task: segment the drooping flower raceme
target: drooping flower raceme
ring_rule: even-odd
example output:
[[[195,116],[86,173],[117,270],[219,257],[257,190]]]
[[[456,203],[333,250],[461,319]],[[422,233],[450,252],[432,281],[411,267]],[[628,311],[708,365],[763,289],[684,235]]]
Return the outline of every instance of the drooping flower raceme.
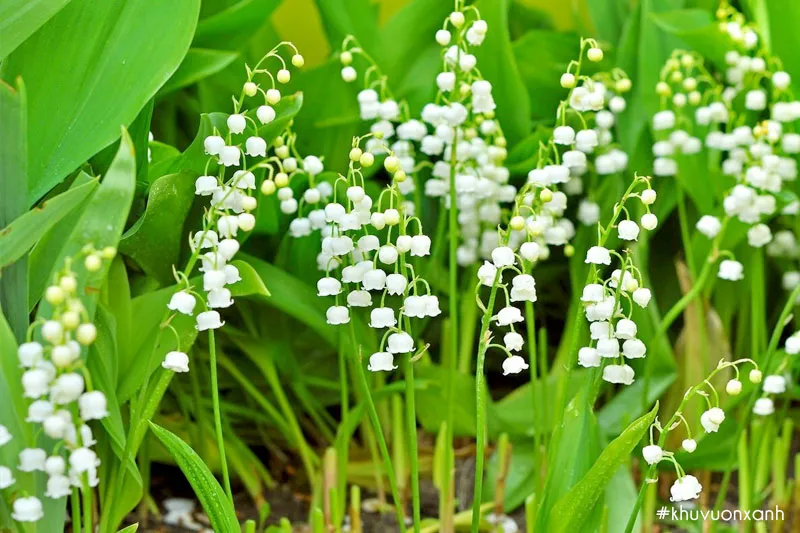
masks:
[[[109,415],[105,393],[91,389],[85,358],[87,350],[97,339],[97,329],[91,321],[89,312],[80,298],[82,291],[78,284],[78,276],[72,267],[76,258],[71,256],[43,293],[48,315],[29,329],[27,340],[18,347],[17,356],[22,370],[22,392],[28,404],[27,423],[34,424],[38,430],[58,444],[51,449],[25,447],[20,453],[16,465],[0,466],[0,488],[12,488],[16,481],[13,469],[21,474],[43,471],[48,475],[45,497],[59,499],[71,494],[74,486],[80,490],[96,487],[99,482],[98,469],[100,462],[92,448],[96,443],[88,422],[105,418]],[[12,518],[19,522],[35,522],[43,518],[43,504],[37,497],[14,493]],[[83,265],[89,276],[103,268],[103,261],[112,260],[117,251],[111,247],[98,250],[88,244],[82,249]],[[12,435],[6,427],[0,426],[0,447],[21,436]]]
[[[636,221],[626,218],[631,206],[625,205],[632,199],[639,199],[646,212],[642,219],[650,213],[650,207],[655,200],[655,195],[650,187],[650,177],[636,177],[619,202],[615,206],[609,226],[598,228],[598,243],[587,251],[585,262],[591,266],[589,279],[581,294],[586,319],[589,323],[590,343],[578,350],[578,365],[585,367],[602,367],[603,379],[611,383],[631,385],[636,374],[626,361],[644,358],[648,348],[637,335],[639,329],[633,319],[634,307],[646,308],[651,298],[650,290],[642,285],[642,277],[629,254],[622,255],[605,247],[606,243],[615,227],[620,243],[635,241],[641,230]],[[614,262],[619,265],[609,275],[604,273]],[[626,219],[618,220],[624,212]]]
[[[727,417],[719,404],[719,395],[711,382],[718,373],[728,369],[734,370],[735,377],[726,384],[726,392],[733,396],[740,394],[743,387],[739,378],[741,365],[751,364],[754,368],[749,372],[750,381],[756,383],[761,380],[760,370],[751,359],[741,359],[732,362],[720,361],[718,365],[704,381],[690,388],[686,393],[677,409],[667,423],[663,427],[657,418],[651,426],[649,433],[649,445],[642,448],[642,455],[649,467],[648,478],[655,475],[658,464],[662,461],[672,462],[677,474],[677,478],[670,490],[672,502],[692,500],[699,497],[702,487],[696,477],[687,474],[677,460],[674,453],[664,448],[668,435],[681,426],[685,427],[687,437],[682,440],[681,448],[686,452],[693,453],[697,448],[697,442],[692,436],[692,427],[683,414],[687,402],[698,396],[704,398],[707,408],[701,415],[700,422],[703,431],[707,433],[716,433]],[[654,438],[654,431],[660,432],[657,443]],[[647,482],[654,482],[652,478]]]
[[[334,299],[326,314],[327,322],[332,325],[348,325],[360,307],[369,317],[368,326],[384,331],[379,350],[369,357],[368,369],[372,371],[390,371],[397,368],[393,356],[400,354],[412,354],[416,349],[416,342],[411,333],[411,318],[437,317],[441,312],[437,295],[433,295],[428,284],[415,269],[415,258],[430,255],[431,239],[423,233],[420,221],[406,212],[398,184],[407,178],[405,173],[394,165],[394,156],[391,152],[384,160],[384,167],[393,179],[375,201],[365,193],[363,171],[375,162],[371,152],[364,152],[360,146],[365,139],[356,137],[354,141],[347,176],[341,176],[335,184],[332,201],[324,207],[325,224],[321,231],[323,236],[318,262],[326,273],[317,283],[318,296]]]
[[[247,78],[240,97],[233,102],[233,113],[226,118],[226,131],[215,130],[202,142],[208,158],[205,174],[195,180],[195,195],[209,199],[209,204],[204,214],[202,228],[191,235],[188,242],[193,253],[188,271],[175,276],[180,289],[173,294],[167,306],[171,313],[195,316],[195,326],[198,331],[216,330],[225,324],[220,311],[233,305],[231,286],[242,280],[239,271],[233,261],[240,248],[239,237],[255,228],[256,191],[260,188],[265,195],[277,191],[281,201],[281,211],[288,213],[297,212],[297,203],[288,187],[290,177],[301,166],[290,152],[294,139],[290,132],[283,133],[269,146],[261,134],[264,127],[277,118],[274,106],[283,98],[275,83],[287,83],[291,76],[277,50],[284,45],[295,51],[291,61],[294,66],[302,66],[304,60],[291,43],[283,43],[264,56],[254,68],[247,68]],[[188,356],[177,347],[166,355],[161,367],[174,372],[187,372],[189,368]],[[195,263],[199,261],[199,271],[202,275],[201,288],[193,287],[187,275]],[[270,74],[262,65],[269,60],[278,61],[282,67],[277,76]],[[263,102],[254,109],[246,109],[247,98],[263,97]],[[268,78],[269,87],[261,87],[257,82],[259,78]],[[259,187],[256,175],[263,172],[267,175]]]

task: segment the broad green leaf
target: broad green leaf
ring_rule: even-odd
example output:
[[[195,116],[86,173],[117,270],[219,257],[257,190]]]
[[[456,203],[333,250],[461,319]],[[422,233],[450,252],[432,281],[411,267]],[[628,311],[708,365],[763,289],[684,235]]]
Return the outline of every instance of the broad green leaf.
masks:
[[[513,43],[513,50],[520,76],[529,96],[532,115],[534,119],[545,119],[546,124],[553,124],[558,103],[567,96],[567,91],[560,86],[560,75],[566,71],[568,63],[579,54],[580,36],[548,30],[532,30]],[[526,153],[531,157],[536,157],[538,153],[538,143]],[[530,61],[530,57],[536,57],[536,61]]]
[[[218,48],[223,47],[229,50],[235,50],[240,48],[268,21],[271,14],[279,4],[279,0],[242,0],[232,3],[224,9],[207,17],[203,17],[198,24],[194,37],[193,46],[204,48]]]
[[[0,59],[4,58],[10,53],[49,19],[72,0],[4,0],[0,5]]]
[[[194,492],[207,516],[214,531],[225,532],[232,532],[239,531],[239,526],[235,511],[232,504],[211,472],[200,457],[185,442],[169,431],[151,422],[151,429],[154,434],[168,450],[191,485]]]
[[[139,527],[138,523],[136,523],[119,530],[117,533],[135,533],[138,531],[138,527]]]
[[[699,9],[682,9],[661,13],[654,13],[650,16],[660,28],[684,41],[687,46],[701,54],[719,67],[725,67],[725,54],[733,45],[729,36],[721,32],[718,24],[713,17],[711,12]]]
[[[312,287],[298,280],[288,273],[260,259],[244,254],[240,258],[250,265],[262,280],[269,284],[271,292],[271,297],[261,301],[296,318],[310,327],[333,346],[338,346],[338,335],[335,329],[327,324],[325,313],[328,305],[323,299],[318,297]]]
[[[161,89],[159,94],[163,95],[168,93],[193,84],[202,79],[217,73],[232,63],[238,57],[238,53],[222,50],[195,48],[190,48],[180,66],[170,79]]]
[[[757,5],[754,11],[755,20],[759,25],[765,45],[770,52],[780,58],[785,69],[791,75],[795,86],[800,76],[800,58],[797,54],[797,28],[800,23],[800,4],[792,0],[761,0],[757,2],[749,2]]]
[[[648,430],[658,412],[658,402],[652,410],[632,423],[624,432],[606,447],[583,478],[558,500],[554,506],[551,514],[558,517],[558,521],[554,520],[550,524],[556,532],[567,532],[583,530],[583,526],[596,504],[604,494],[605,488],[619,469],[629,461],[631,454]]]
[[[91,202],[84,202],[64,216],[62,220],[49,229],[38,241],[30,254],[28,278],[29,278],[28,305],[29,310],[33,310],[49,281],[49,277],[62,248]],[[97,179],[81,170],[70,185],[70,189],[74,189]]]
[[[376,4],[367,0],[316,0],[315,3],[319,11],[322,21],[331,49],[335,50],[339,49],[345,37],[351,35],[355,36],[359,43],[368,53],[379,54],[381,50],[376,50],[377,40],[377,32],[375,31],[378,26],[377,15],[378,10]]]
[[[199,0],[166,0],[155,3],[141,0],[73,0],[20,46],[6,60],[4,76],[9,80],[19,75],[25,80],[30,104],[28,119],[29,167],[28,202],[32,204],[89,157],[118,138],[120,124],[130,124],[142,108],[178,67],[189,46],[199,10]]]
[[[62,268],[66,259],[77,256],[86,245],[92,245],[97,249],[108,247],[117,247],[130,209],[135,186],[135,156],[133,152],[132,141],[123,128],[121,146],[111,166],[98,187],[86,209],[60,250],[47,279],[52,279],[53,275]],[[93,316],[99,291],[97,289],[98,281],[103,279],[110,265],[108,261],[104,261],[101,271],[91,273],[86,270],[81,260],[72,264],[79,285],[85,288],[80,296],[89,316]],[[43,300],[38,309],[38,317],[48,316],[53,307]]]
[[[20,216],[0,231],[0,269],[17,260],[28,252],[44,234],[82,203],[87,200],[97,187],[99,180],[94,179],[68,190],[46,201]]]
[[[589,375],[585,381],[584,387],[574,396],[565,409],[561,427],[556,427],[548,451],[547,462],[548,466],[547,477],[539,509],[535,530],[549,531],[563,518],[554,512],[553,505],[581,479],[595,461],[600,451],[597,422],[587,398],[593,377]]]
[[[165,353],[177,349],[175,335],[161,326],[166,317],[167,305],[172,295],[178,290],[173,284],[159,290],[146,293],[133,299],[131,306],[131,322],[136,325],[137,333],[131,340],[130,349],[120,355],[117,394],[120,404],[126,402],[139,390],[147,376],[159,367]],[[238,268],[242,279],[235,284],[228,286],[233,297],[253,297],[261,300],[270,295],[259,272],[244,260],[236,260],[231,263]],[[192,348],[197,336],[194,317],[178,314],[170,323],[180,338],[180,350],[187,352]],[[202,285],[201,277],[191,279],[191,283],[196,287]]]
[[[381,67],[388,77],[391,86],[399,87],[404,76],[408,80],[412,80],[412,73],[417,67],[418,58],[431,53],[435,66],[431,74],[418,81],[429,84],[429,90],[434,89],[433,77],[441,69],[440,47],[435,43],[434,36],[436,31],[441,28],[442,22],[452,10],[452,4],[438,0],[414,0],[404,5],[398,12],[387,21],[381,32]],[[410,70],[408,65],[415,65]]]
[[[628,3],[624,0],[594,0],[594,1],[585,2],[598,38],[611,43],[617,43],[621,32],[623,24],[628,14]]]
[[[497,106],[496,115],[502,126],[504,134],[511,147],[518,142],[532,130],[531,113],[531,101],[522,79],[514,54],[508,28],[508,0],[480,0],[475,5],[479,8],[482,17],[492,29],[487,35],[485,41],[475,52],[478,61],[477,65],[485,79],[489,80],[493,86],[493,95]]]
[[[26,211],[27,203],[27,143],[26,139],[27,117],[27,98],[24,84],[18,78],[15,89],[0,81],[0,162],[0,228],[4,228],[0,233],[0,240],[11,223]],[[28,267],[26,258],[0,272],[0,307],[6,315],[17,338],[23,340],[28,322],[27,295],[28,287]],[[11,259],[9,252],[0,247],[0,268],[18,260],[28,249]]]
[[[120,243],[120,251],[130,258],[147,274],[155,278],[163,285],[169,284],[173,277],[172,266],[178,263],[182,244],[185,240],[184,223],[194,200],[194,176],[188,171],[165,175],[155,180],[149,190],[147,207],[140,219],[124,234]]]

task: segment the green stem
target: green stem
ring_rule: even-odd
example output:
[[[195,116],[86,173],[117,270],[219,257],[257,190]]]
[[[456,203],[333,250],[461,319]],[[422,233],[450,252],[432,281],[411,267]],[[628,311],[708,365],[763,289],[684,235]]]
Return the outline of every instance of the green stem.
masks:
[[[414,362],[411,360],[413,355],[409,355],[406,364],[405,374],[406,386],[406,410],[408,442],[408,451],[410,463],[410,468],[412,499],[413,527],[415,533],[420,533],[421,524],[420,507],[419,466],[415,404],[414,369]]]
[[[484,370],[485,356],[490,340],[488,331],[497,294],[497,287],[500,281],[501,272],[498,268],[492,287],[486,311],[483,316],[479,338],[480,342],[477,355],[476,368],[476,416],[477,420],[476,427],[476,458],[471,533],[478,533],[481,516],[481,501],[484,467],[484,460],[486,433],[486,409],[487,400],[486,395]]]
[[[222,475],[226,494],[233,504],[233,498],[225,451],[225,447],[221,417],[219,394],[217,359],[214,330],[210,328],[209,334],[210,375],[211,379],[211,388],[213,412],[216,438]]]
[[[89,485],[88,480],[88,476],[84,473],[82,483],[83,500],[84,528],[84,533],[94,533],[93,522],[92,490],[92,489]]]
[[[73,487],[72,492],[70,499],[71,507],[71,516],[73,524],[73,532],[80,532],[82,528],[81,521],[81,508],[80,503],[79,490],[75,487]]]
[[[392,459],[387,446],[382,426],[372,396],[362,361],[358,352],[356,352],[354,360],[354,365],[362,389],[363,399],[366,405],[368,414],[375,433],[383,460],[392,494],[396,516],[399,528],[404,528],[404,514],[402,508],[396,477],[392,463]],[[355,349],[359,346],[351,319],[351,323],[350,331],[353,348]]]
[[[459,237],[456,183],[458,133],[456,133],[451,146],[450,175],[449,186],[448,235],[449,256],[448,261],[449,289],[448,295],[449,319],[449,341],[445,367],[447,371],[446,395],[447,407],[445,433],[445,464],[450,465],[454,464],[453,439],[453,428],[455,416],[455,381],[458,368],[458,359],[459,351],[458,346],[459,336],[458,275],[457,252]],[[453,481],[450,475],[444,475],[442,481],[442,495],[450,494],[450,485]],[[453,522],[450,517],[454,511],[448,508],[444,511],[449,514],[444,521],[449,524]]]
[[[800,294],[800,284],[791,293],[782,310],[772,334],[763,363],[761,367],[764,374],[768,374],[772,367],[772,362],[775,356],[780,338],[788,320],[795,302]],[[735,455],[738,447],[732,446],[728,458],[713,511],[719,511],[725,502],[732,472]],[[753,407],[760,394],[760,387],[754,387],[748,399],[742,420],[738,424],[733,442],[738,444],[744,430],[749,423]],[[716,527],[714,521],[711,525],[712,533]]]

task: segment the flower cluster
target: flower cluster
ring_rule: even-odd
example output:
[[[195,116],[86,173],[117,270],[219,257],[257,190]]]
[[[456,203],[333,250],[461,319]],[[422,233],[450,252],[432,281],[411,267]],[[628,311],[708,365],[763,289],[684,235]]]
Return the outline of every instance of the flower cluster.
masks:
[[[575,231],[571,221],[562,218],[567,205],[567,195],[578,195],[583,192],[584,180],[590,179],[593,186],[596,176],[608,176],[622,172],[627,168],[628,156],[614,142],[613,129],[616,123],[616,116],[626,109],[626,100],[622,95],[630,90],[631,82],[623,72],[617,69],[588,76],[581,73],[584,56],[590,61],[601,61],[604,55],[593,39],[581,39],[579,59],[571,61],[560,79],[561,86],[569,91],[565,99],[559,104],[552,136],[539,147],[537,167],[528,173],[528,183],[547,190],[545,197],[552,191],[552,200],[546,202],[534,223],[534,231],[541,236],[537,241],[547,258],[549,245],[563,245],[574,236]],[[589,226],[596,224],[600,216],[600,206],[589,196],[580,202],[577,212],[578,221]],[[597,188],[591,186],[590,195]]]
[[[720,372],[730,368],[735,372],[735,377],[726,383],[726,392],[732,396],[740,394],[742,390],[742,383],[739,379],[741,365],[750,364],[754,367],[749,373],[750,382],[759,383],[762,379],[762,373],[751,359],[741,359],[733,362],[720,361],[716,369],[701,383],[690,388],[685,394],[681,403],[666,425],[662,427],[657,418],[650,428],[650,444],[642,449],[643,459],[651,466],[650,475],[654,473],[656,465],[664,460],[672,462],[678,477],[670,489],[672,502],[692,500],[698,498],[703,488],[695,476],[687,475],[672,452],[664,449],[668,434],[683,424],[686,430],[686,438],[682,439],[681,448],[688,453],[693,453],[697,448],[697,442],[692,436],[692,430],[689,423],[682,413],[686,403],[697,395],[702,396],[706,402],[707,408],[700,417],[700,423],[705,433],[716,433],[726,418],[724,410],[720,406],[719,395],[712,383],[712,379]],[[660,435],[657,444],[654,440],[654,430],[658,430]]]
[[[719,242],[728,219],[735,218],[750,226],[747,235],[748,244],[755,249],[770,245],[775,237],[765,221],[780,211],[785,214],[796,214],[800,206],[795,200],[782,207],[777,201],[785,183],[797,180],[797,165],[794,155],[800,152],[800,135],[794,133],[791,123],[799,116],[800,102],[794,101],[789,86],[792,79],[763,48],[756,28],[746,22],[741,14],[726,3],[717,11],[720,27],[730,36],[731,48],[725,55],[726,66],[723,84],[718,84],[704,66],[702,58],[692,53],[676,51],[664,67],[655,91],[661,96],[661,109],[653,118],[653,128],[656,133],[654,173],[658,176],[674,176],[679,172],[680,160],[677,155],[690,156],[699,152],[704,141],[706,148],[722,152],[721,173],[733,180],[733,187],[725,193],[722,206],[723,218],[704,214],[696,224],[697,231]],[[744,278],[744,267],[732,258],[721,262],[718,275],[722,279],[734,281]],[[787,243],[784,235],[782,243],[771,247],[780,254]]]
[[[774,374],[771,374],[764,377],[762,387],[762,396],[757,399],[753,407],[753,413],[760,416],[768,416],[773,414],[775,410],[775,404],[773,398],[769,395],[776,396],[786,393],[787,389],[787,380],[784,374],[788,368],[791,368],[790,362],[790,358],[800,353],[800,331],[793,333],[786,341],[785,346],[786,356],[780,364]]]
[[[583,289],[581,300],[585,306],[585,315],[589,323],[591,342],[578,351],[578,364],[584,367],[603,367],[603,379],[611,383],[630,385],[634,379],[634,370],[626,363],[626,359],[639,359],[645,357],[647,347],[637,336],[637,326],[632,317],[634,304],[644,308],[650,303],[651,291],[643,286],[641,274],[628,254],[622,255],[604,246],[614,225],[620,242],[637,241],[641,227],[649,231],[657,226],[657,219],[650,211],[650,206],[655,202],[656,194],[650,187],[650,178],[637,176],[614,210],[614,214],[608,228],[599,228],[598,244],[587,250],[585,262],[592,265],[589,282]],[[638,224],[629,218],[629,212],[626,203],[631,198],[638,198],[646,211]],[[607,276],[602,273],[616,259],[620,265]],[[617,222],[623,212],[626,218]],[[605,360],[613,363],[604,365]]]
[[[341,57],[344,66],[342,75],[346,82],[355,80],[358,74],[352,65],[354,53],[363,57],[372,64],[364,73],[365,88],[357,94],[362,119],[372,121],[370,131],[380,135],[367,144],[367,150],[378,153],[390,148],[399,160],[401,170],[413,178],[400,183],[400,191],[406,195],[414,193],[421,168],[430,168],[430,176],[422,186],[426,197],[441,198],[444,208],[457,208],[460,240],[457,254],[458,264],[464,266],[476,263],[481,257],[488,258],[497,241],[494,229],[501,220],[503,206],[514,201],[518,190],[509,182],[510,173],[503,163],[507,157],[506,142],[499,124],[495,119],[495,105],[491,83],[481,77],[473,49],[481,45],[488,31],[488,26],[474,5],[452,12],[433,37],[442,48],[442,71],[436,76],[437,94],[434,102],[424,105],[419,119],[411,119],[404,102],[398,103],[391,95],[385,79],[369,56],[351,37],[345,40]],[[414,202],[406,201],[406,210],[411,213]]]
[[[298,68],[305,62],[290,43],[282,43],[263,57],[253,69],[247,68],[247,78],[240,97],[233,102],[234,112],[227,117],[227,133],[216,130],[204,140],[204,148],[209,157],[206,166],[206,173],[195,180],[195,195],[209,198],[209,207],[205,210],[202,229],[190,236],[190,247],[193,254],[186,272],[190,272],[195,262],[200,261],[199,269],[202,274],[203,310],[196,315],[196,330],[201,331],[217,329],[224,324],[218,310],[229,307],[234,303],[229,286],[241,280],[237,267],[230,263],[241,247],[237,237],[240,232],[248,232],[254,229],[256,222],[253,212],[258,204],[255,194],[257,187],[256,171],[267,168],[270,176],[261,185],[262,192],[270,192],[281,186],[279,195],[288,190],[290,194],[280,204],[284,212],[295,212],[298,204],[291,196],[288,176],[284,171],[297,171],[297,161],[289,157],[289,147],[282,136],[274,144],[275,155],[268,156],[268,141],[260,136],[260,126],[268,124],[276,118],[274,106],[280,102],[281,95],[275,83],[288,83],[291,77],[284,60],[277,52],[280,46],[289,45],[295,52],[290,62]],[[198,296],[185,273],[176,273],[176,281],[184,288],[172,295],[167,307],[171,312],[194,316]],[[178,347],[167,354],[161,366],[175,372],[189,372],[189,356]],[[265,102],[252,113],[244,109],[245,98],[257,96],[260,92]],[[282,66],[275,76],[261,65],[270,58],[276,58]],[[268,77],[270,84],[266,90],[254,81],[259,74]],[[276,163],[281,172],[274,176],[272,163]],[[216,166],[217,174],[208,174],[208,168]]]
[[[384,168],[393,176],[391,184],[384,188],[376,202],[365,192],[363,170],[374,163],[374,156],[361,148],[364,136],[353,141],[347,177],[341,176],[334,185],[333,201],[325,206],[322,249],[318,260],[327,273],[317,282],[318,296],[335,298],[326,313],[327,321],[331,326],[350,323],[352,310],[358,308],[370,309],[369,327],[385,330],[379,351],[370,356],[368,369],[372,371],[389,371],[395,369],[394,355],[415,352],[415,343],[411,333],[411,318],[435,317],[441,313],[438,297],[432,294],[429,285],[418,273],[413,263],[415,257],[424,257],[430,255],[431,239],[422,232],[421,222],[405,210],[398,184],[407,178],[391,151],[384,161]]]
[[[71,494],[72,488],[96,487],[99,483],[98,468],[100,461],[92,447],[96,443],[88,422],[108,417],[106,396],[101,391],[93,390],[82,352],[97,339],[97,330],[80,298],[77,277],[72,268],[74,258],[69,258],[45,291],[44,298],[51,310],[51,316],[35,322],[29,330],[27,341],[18,347],[18,361],[23,370],[22,379],[23,396],[30,401],[25,422],[37,425],[45,435],[57,443],[50,451],[40,448],[25,448],[20,452],[17,470],[24,473],[42,471],[48,475],[45,497],[59,499]],[[13,503],[12,519],[21,522],[35,522],[43,517],[43,504],[36,496],[18,496]],[[84,256],[83,265],[89,273],[97,272],[103,267],[103,261],[112,259],[117,252],[113,247],[97,250],[88,244],[81,252]],[[10,467],[0,466],[0,489],[10,488],[15,482],[14,473]],[[7,428],[0,426],[0,446],[7,444],[13,438]],[[33,340],[38,328],[38,340]]]

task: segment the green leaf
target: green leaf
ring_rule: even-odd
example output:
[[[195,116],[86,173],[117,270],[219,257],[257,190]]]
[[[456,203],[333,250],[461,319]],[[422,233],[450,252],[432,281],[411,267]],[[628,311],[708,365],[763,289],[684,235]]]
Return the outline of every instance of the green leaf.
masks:
[[[202,19],[198,24],[194,39],[193,46],[209,48],[218,48],[222,46],[229,50],[236,50],[242,47],[261,27],[269,18],[280,2],[276,0],[241,0],[210,16]]]
[[[532,115],[534,119],[546,119],[546,123],[551,124],[555,116],[555,111],[561,99],[566,97],[567,91],[560,86],[560,75],[566,71],[567,65],[578,55],[580,39],[577,35],[547,30],[532,30],[513,43],[513,52],[519,69],[519,73],[529,96]],[[531,157],[536,157],[538,153],[538,144],[527,154]],[[535,62],[529,61],[530,57],[537,57]]]
[[[136,523],[119,530],[117,533],[136,533],[138,530],[139,525],[140,524]]]
[[[685,42],[687,46],[698,52],[713,62],[719,67],[725,67],[725,53],[732,48],[733,44],[729,36],[719,30],[719,25],[715,20],[710,12],[699,9],[683,9],[661,13],[654,13],[650,16],[661,29]]]
[[[18,79],[16,89],[0,82],[0,161],[0,206],[0,228],[4,228],[0,234],[0,239],[9,229],[9,224],[27,210],[27,146],[26,139],[27,107],[25,86]],[[23,340],[28,322],[27,294],[28,288],[28,271],[27,258],[0,272],[0,307],[8,318],[17,338]],[[18,259],[22,254],[13,259],[6,259],[6,252],[0,246],[0,268]]]
[[[62,193],[46,201],[20,216],[0,231],[0,268],[6,267],[27,253],[43,235],[70,213],[79,205],[86,201],[98,186],[99,180],[94,179]]]
[[[135,186],[135,156],[133,152],[132,141],[123,128],[121,146],[112,164],[85,210],[58,253],[47,279],[51,279],[57,270],[62,269],[66,258],[77,256],[88,243],[99,249],[117,246],[132,203]],[[91,318],[96,306],[98,291],[93,285],[104,278],[109,266],[109,261],[104,261],[101,271],[91,273],[86,270],[81,260],[72,265],[80,287],[85,287],[80,297]],[[53,306],[42,300],[38,310],[38,317],[49,316]]]
[[[368,0],[316,0],[315,3],[319,11],[328,40],[332,49],[337,50],[346,36],[353,35],[365,50],[372,53],[376,53],[377,32],[375,30],[378,26],[378,6]]]
[[[630,459],[630,455],[646,433],[658,413],[658,402],[652,410],[635,421],[618,437],[606,447],[583,478],[556,502],[552,510],[551,514],[560,518],[550,525],[558,532],[578,531],[583,530],[583,525],[599,500],[603,496],[605,488],[619,469]]]
[[[199,0],[166,0],[155,3],[141,0],[73,0],[10,55],[4,64],[6,80],[20,75],[26,82],[30,104],[28,117],[29,171],[28,194],[29,205],[37,200],[85,160],[118,138],[120,124],[130,124],[144,106],[177,68],[189,47],[199,10]]]
[[[155,435],[168,450],[191,485],[196,496],[209,519],[212,529],[215,531],[232,533],[239,530],[238,520],[233,506],[220,485],[203,461],[186,443],[169,431],[151,422],[151,429]]]
[[[239,270],[241,280],[230,286],[232,296],[262,296],[267,297],[271,295],[259,273],[248,263],[242,260],[236,260],[231,263]]]
[[[0,55],[0,59],[3,59],[67,4],[70,0],[4,0],[0,5]]]
[[[493,84],[493,95],[497,104],[496,115],[502,126],[504,134],[512,147],[532,130],[531,113],[531,102],[520,75],[513,51],[508,28],[508,0],[481,0],[475,4],[479,9],[482,17],[492,29],[488,34],[482,46],[476,50],[475,54],[478,60],[478,67],[485,78]]]
[[[194,200],[194,178],[191,172],[185,171],[179,173],[165,175],[155,180],[150,188],[146,210],[139,220],[126,232],[120,243],[120,251],[133,260],[147,274],[155,278],[163,285],[169,284],[173,278],[172,266],[178,263],[182,243],[185,239],[184,223]]]
[[[222,70],[236,60],[239,53],[221,50],[190,48],[178,69],[159,92],[160,96],[195,83]]]
[[[262,280],[267,280],[271,288],[271,297],[262,301],[296,318],[310,327],[333,346],[338,346],[338,335],[334,329],[327,324],[325,313],[328,305],[320,298],[316,294],[312,287],[295,278],[290,274],[260,259],[242,253],[241,258],[250,265]]]
[[[797,28],[800,23],[800,4],[792,0],[761,0],[753,3],[757,5],[754,13],[756,21],[759,25],[765,45],[770,52],[780,58],[786,71],[791,75],[795,86],[800,78],[800,58],[797,54]]]

